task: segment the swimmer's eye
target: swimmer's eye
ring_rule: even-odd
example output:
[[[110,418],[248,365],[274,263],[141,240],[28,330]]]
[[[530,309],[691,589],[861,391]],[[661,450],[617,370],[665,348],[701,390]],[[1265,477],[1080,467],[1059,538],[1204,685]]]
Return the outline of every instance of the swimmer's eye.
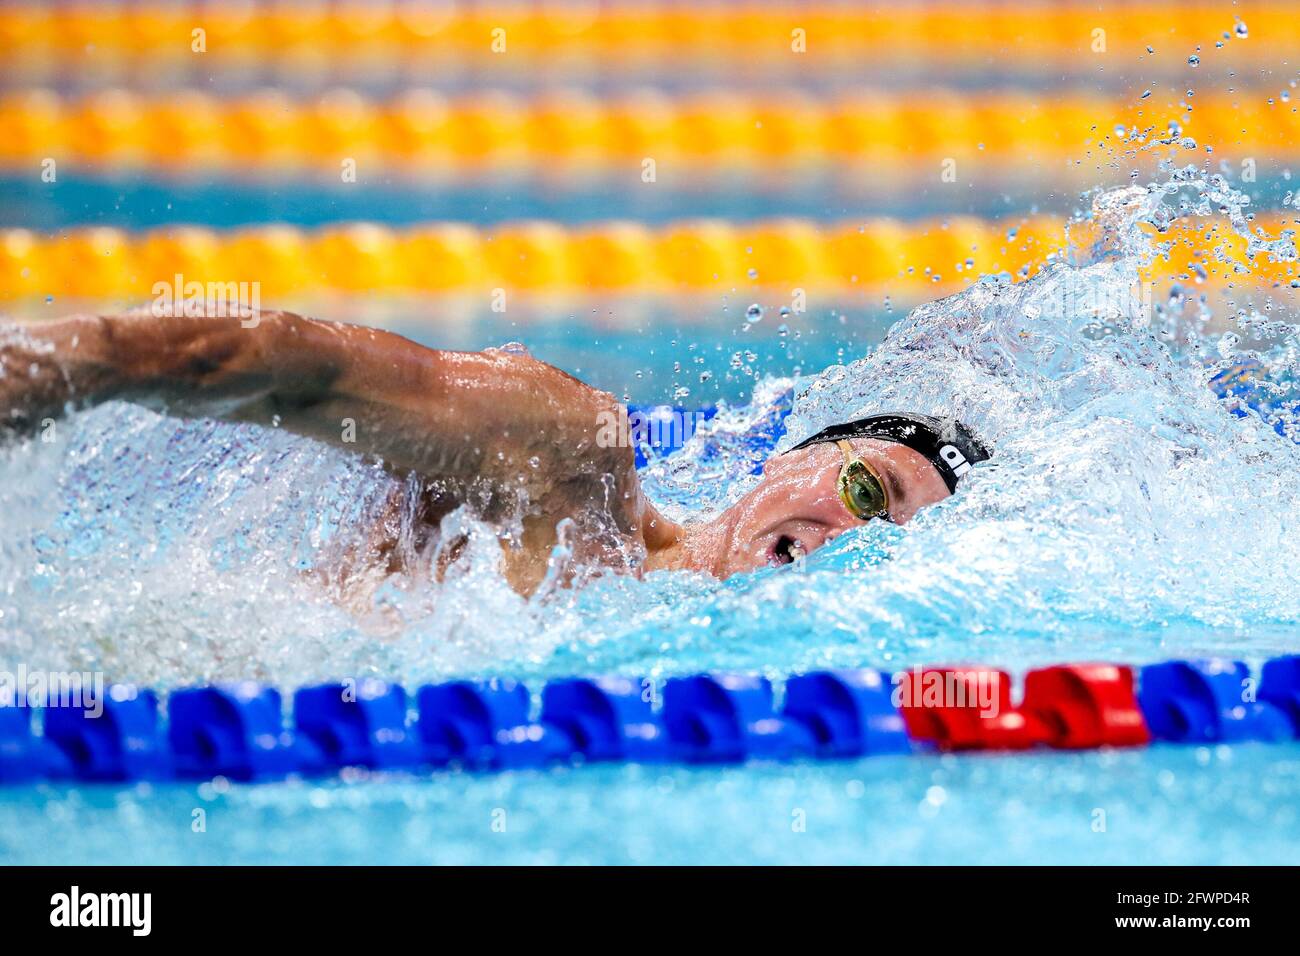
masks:
[[[783,534],[778,540],[774,549],[774,554],[780,564],[790,564],[806,556],[806,551],[799,541]]]

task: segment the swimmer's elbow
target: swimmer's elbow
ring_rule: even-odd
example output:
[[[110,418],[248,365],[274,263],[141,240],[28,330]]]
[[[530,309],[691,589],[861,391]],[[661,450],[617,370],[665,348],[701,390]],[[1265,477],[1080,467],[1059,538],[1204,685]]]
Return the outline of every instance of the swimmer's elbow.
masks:
[[[635,473],[635,457],[627,410],[612,394],[587,387],[584,405],[585,413],[579,424],[581,428],[580,442],[588,459],[595,463],[598,473],[613,477],[619,484]]]
[[[472,379],[459,378],[464,385],[474,380],[482,389],[482,398],[475,403],[481,433],[496,435],[511,433],[513,444],[552,463],[553,472],[585,475],[612,474],[619,478],[634,468],[634,453],[627,440],[626,410],[612,394],[593,387],[562,370],[524,353],[492,351],[485,353],[460,353],[454,361],[474,363],[479,369]],[[459,404],[456,390],[449,390],[450,407]]]

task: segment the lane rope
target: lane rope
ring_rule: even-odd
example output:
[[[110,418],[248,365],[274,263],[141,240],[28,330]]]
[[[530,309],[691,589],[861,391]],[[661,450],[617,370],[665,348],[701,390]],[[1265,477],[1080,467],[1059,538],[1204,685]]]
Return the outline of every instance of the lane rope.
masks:
[[[147,302],[164,292],[177,302],[255,283],[262,306],[273,307],[275,298],[320,290],[361,293],[468,293],[489,297],[503,291],[568,294],[710,292],[753,289],[847,293],[865,291],[933,298],[966,286],[982,274],[1005,272],[1017,280],[1035,272],[1064,242],[1061,220],[1037,216],[999,222],[964,216],[914,223],[884,218],[835,223],[789,218],[743,223],[721,220],[685,220],[654,227],[626,220],[568,227],[544,220],[485,226],[440,222],[397,228],[371,223],[346,223],[310,230],[275,224],[227,231],[181,226],[134,233],[107,227],[78,228],[50,237],[24,229],[0,229],[0,302],[46,297]],[[1251,259],[1252,276],[1203,253],[1211,247],[1235,263],[1245,263],[1246,242],[1219,220],[1179,220],[1159,239],[1171,242],[1168,257],[1159,257],[1144,273],[1150,281],[1170,277],[1202,287],[1259,280],[1287,286],[1298,285],[1296,263]],[[1272,234],[1296,220],[1276,214],[1258,216],[1252,224]]]
[[[167,4],[107,2],[0,7],[0,60],[29,70],[154,75],[183,67],[206,77],[214,67],[273,68],[287,77],[309,63],[337,68],[377,61],[425,70],[431,56],[462,69],[480,66],[588,70],[594,66],[625,70],[647,62],[668,65],[708,59],[758,72],[776,67],[792,74],[874,66],[907,67],[925,61],[984,71],[994,62],[1006,69],[1059,71],[1061,64],[1091,62],[1112,48],[1140,54],[1148,45],[1165,56],[1150,56],[1147,71],[1173,72],[1183,68],[1183,53],[1208,39],[1224,38],[1226,56],[1240,52],[1252,69],[1282,65],[1300,44],[1300,26],[1289,3],[1265,0],[1246,10],[1248,40],[1218,4],[1204,1],[1173,5],[1147,2],[1069,3],[1020,7],[999,4],[946,2],[872,8],[840,3],[818,3],[791,11],[755,3],[703,5],[554,3],[337,2],[218,5],[191,1]],[[195,29],[202,30],[202,55],[195,55]]]
[[[919,668],[893,675],[870,669],[822,671],[787,678],[779,698],[767,677],[703,673],[659,682],[618,676],[553,680],[538,688],[539,704],[527,685],[515,680],[460,681],[422,686],[413,695],[397,684],[369,679],[304,687],[293,693],[291,717],[277,688],[250,682],[178,689],[167,695],[164,720],[158,691],[114,684],[98,699],[51,707],[13,699],[0,708],[0,784],[48,780],[113,781],[226,778],[254,781],[333,773],[342,768],[507,770],[599,761],[702,764],[829,759],[950,751],[1082,750],[1141,746],[1157,741],[1188,744],[1293,741],[1300,737],[1300,655],[1266,661],[1258,676],[1239,660],[1177,660],[1134,668],[1110,664],[1062,664],[1028,671],[1019,700],[1012,700],[1012,677],[1003,670],[975,666]]]
[[[1177,120],[1185,137],[1258,160],[1295,157],[1300,149],[1300,109],[1263,90],[1197,95],[1193,114],[1174,101],[1145,101],[1066,92],[1047,98],[1033,92],[962,93],[950,90],[924,90],[904,95],[863,93],[822,99],[794,93],[749,94],[719,91],[673,97],[651,91],[605,98],[578,89],[531,97],[497,90],[452,97],[422,87],[379,101],[342,87],[302,100],[271,88],[228,99],[191,88],[157,96],[110,88],[80,97],[66,97],[42,88],[0,94],[0,166],[36,169],[45,160],[114,168],[154,168],[182,172],[201,168],[233,172],[307,170],[340,177],[348,159],[363,173],[382,163],[384,173],[475,175],[532,168],[539,175],[574,169],[626,174],[630,182],[647,189],[677,166],[698,170],[840,169],[844,175],[877,176],[929,166],[938,184],[943,160],[951,161],[963,182],[1017,168],[1065,173],[1067,160],[1091,170],[1128,148],[1117,143],[1133,128],[1165,137],[1169,121]]]

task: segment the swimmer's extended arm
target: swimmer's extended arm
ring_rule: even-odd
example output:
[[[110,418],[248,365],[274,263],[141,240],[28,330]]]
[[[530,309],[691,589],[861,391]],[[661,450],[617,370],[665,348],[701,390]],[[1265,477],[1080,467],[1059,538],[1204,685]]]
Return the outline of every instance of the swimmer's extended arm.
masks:
[[[613,398],[526,354],[434,351],[389,332],[314,320],[287,313],[261,313],[252,328],[235,318],[135,315],[72,318],[21,329],[0,329],[0,431],[31,433],[67,408],[120,399],[175,413],[273,425],[380,458],[393,467],[441,477],[489,477],[526,487],[616,473],[617,485],[636,482],[629,449],[602,448],[595,438],[609,415],[620,414]]]

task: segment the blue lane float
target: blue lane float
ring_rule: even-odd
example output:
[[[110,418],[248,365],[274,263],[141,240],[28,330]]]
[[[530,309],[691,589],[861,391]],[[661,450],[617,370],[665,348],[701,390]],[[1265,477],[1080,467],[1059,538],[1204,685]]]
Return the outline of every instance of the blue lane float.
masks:
[[[822,672],[791,678],[786,685],[785,713],[808,727],[815,739],[819,756],[848,758],[876,754],[909,752],[912,746],[901,714],[892,701],[893,685],[888,676],[873,670]]]
[[[1265,663],[1261,673],[1259,699],[1276,708],[1287,716],[1290,722],[1293,735],[1300,738],[1300,654],[1274,659]]]
[[[184,777],[207,778],[219,776],[245,781],[279,778],[291,773],[328,768],[326,757],[313,747],[306,746],[285,727],[281,696],[278,690],[249,682],[181,690],[172,694],[169,701],[170,721],[169,740],[175,759],[176,772]]]
[[[38,736],[33,732],[34,709],[22,704],[6,704],[0,707],[0,783],[19,784],[71,776],[72,768],[66,757],[44,737]]]
[[[726,764],[749,760],[837,759],[927,751],[924,741],[913,740],[894,700],[895,680],[875,670],[840,670],[795,676],[786,681],[779,708],[771,682],[758,676],[703,674],[670,679],[663,685],[661,706],[654,683],[621,676],[551,680],[536,697],[525,684],[513,680],[463,681],[420,687],[413,700],[401,686],[374,680],[299,688],[288,716],[279,690],[249,682],[175,690],[166,698],[167,720],[163,718],[159,693],[117,685],[91,707],[0,706],[0,783],[20,784],[51,780],[116,781],[228,778],[251,782],[334,772],[342,768],[497,771],[589,762]],[[1257,679],[1242,662],[1218,660],[1173,661],[1146,666],[1137,673],[1137,705],[1153,740],[1188,743],[1295,740],[1300,736],[1300,655],[1268,660]],[[1054,685],[1039,681],[1039,698]],[[993,738],[978,745],[996,751]]]
[[[541,721],[567,734],[577,753],[587,760],[602,761],[662,762],[672,758],[667,732],[660,717],[653,710],[653,689],[649,683],[620,677],[550,681],[543,690]]]
[[[1300,436],[1288,435],[1286,424],[1273,407],[1275,400],[1266,387],[1267,374],[1262,363],[1253,359],[1238,362],[1213,376],[1209,383],[1211,389],[1219,399],[1225,402],[1230,413],[1241,418],[1248,418],[1252,413],[1267,421],[1270,416],[1274,419],[1271,426],[1282,437],[1300,441]]]
[[[79,779],[95,781],[155,780],[168,778],[173,773],[173,756],[163,732],[156,692],[127,685],[115,685],[107,689],[105,697],[91,706],[46,709],[44,731],[46,739],[63,753],[72,774]]]
[[[418,727],[425,760],[435,766],[461,765],[474,769],[512,769],[543,766],[568,759],[577,751],[574,743],[560,729],[530,720],[531,696],[524,684],[510,680],[494,680],[486,682],[460,682],[422,687],[418,694]]]
[[[816,748],[814,737],[808,727],[796,721],[786,719],[774,713],[772,686],[765,677],[699,675],[669,680],[665,686],[663,714],[672,752],[681,759],[690,762],[738,762],[748,758],[786,760],[813,754]]]
[[[690,438],[698,424],[711,419],[717,415],[717,407],[689,409],[680,406],[660,405],[628,405],[627,409],[630,441],[634,450],[635,467],[644,468],[652,458],[665,456],[681,449]]]
[[[294,721],[299,737],[314,746],[326,764],[332,766],[361,766],[378,769],[418,766],[423,762],[416,735],[408,727],[408,704],[406,692],[401,686],[376,680],[366,680],[359,683],[328,684],[300,689],[294,695]]]
[[[1142,668],[1138,699],[1154,739],[1186,743],[1230,742],[1250,740],[1278,741],[1295,737],[1294,728],[1285,713],[1269,703],[1255,699],[1252,689],[1255,682],[1244,662],[1218,660],[1170,661]]]
[[[645,468],[651,460],[669,455],[681,449],[701,424],[714,418],[718,412],[717,406],[689,409],[678,406],[629,405],[627,409],[629,418],[629,438],[633,445],[636,468]],[[752,461],[752,473],[761,473],[762,466],[785,431],[785,420],[792,408],[793,390],[789,390],[776,400],[760,419],[751,423],[745,435],[728,435],[731,453],[740,452]],[[717,454],[717,450],[706,446],[701,452],[704,462]]]

